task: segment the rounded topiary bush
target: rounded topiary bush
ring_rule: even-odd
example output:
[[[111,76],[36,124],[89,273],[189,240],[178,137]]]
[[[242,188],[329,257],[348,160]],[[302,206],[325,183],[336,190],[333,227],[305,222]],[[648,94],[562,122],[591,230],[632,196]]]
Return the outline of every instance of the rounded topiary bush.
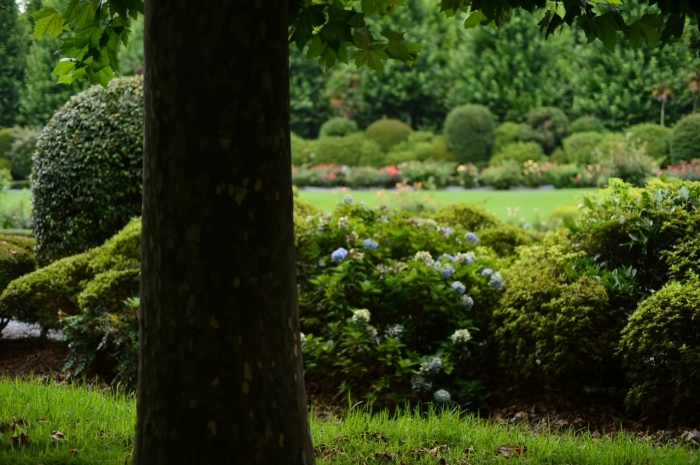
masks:
[[[444,125],[445,136],[450,150],[460,163],[483,163],[489,160],[493,148],[495,123],[493,115],[487,107],[480,105],[464,105],[455,108],[447,115]]]
[[[493,152],[498,153],[506,146],[513,143],[518,142],[518,138],[521,130],[521,124],[510,122],[504,122],[496,127],[494,131],[494,143]]]
[[[606,128],[600,120],[594,116],[590,115],[586,115],[578,118],[573,121],[569,126],[569,133],[573,134],[587,132],[604,132]]]
[[[143,82],[140,76],[112,80],[106,89],[96,85],[73,97],[56,113],[45,127],[37,143],[32,177],[33,193],[33,228],[37,240],[36,255],[40,263],[46,263],[99,245],[118,231],[134,216],[139,216],[141,211],[143,126]]]
[[[356,122],[345,117],[336,117],[329,120],[322,125],[319,132],[319,137],[337,136],[342,137],[359,131]]]
[[[367,127],[365,131],[366,137],[376,142],[384,151],[388,151],[395,145],[407,139],[412,132],[412,128],[402,121],[394,119],[383,119],[374,122]]]
[[[353,166],[371,166],[380,167],[384,165],[384,153],[378,144],[373,140],[366,138],[363,134],[359,133],[343,137],[329,136],[317,140],[315,144],[315,156],[312,163],[316,165],[325,164],[331,164]]]
[[[440,223],[454,225],[458,225],[469,231],[477,231],[481,229],[499,226],[501,223],[495,216],[482,209],[466,203],[461,203],[442,207],[437,210],[431,217]]]
[[[693,159],[700,158],[700,114],[694,114],[684,118],[676,124],[670,136],[670,160],[671,164],[677,164],[684,160],[689,161]]]
[[[503,224],[498,226],[482,229],[479,233],[479,244],[491,248],[499,256],[504,257],[513,255],[518,247],[531,245],[538,240],[536,234],[531,233],[522,228],[516,226]]]
[[[534,141],[540,143],[545,153],[550,154],[561,145],[562,141],[568,133],[568,127],[569,123],[568,118],[563,111],[555,107],[542,107],[533,109],[527,114],[526,119],[527,125],[520,131],[519,138],[524,141]]]
[[[630,317],[627,325],[622,332],[620,347],[632,386],[627,397],[627,402],[640,407],[650,415],[677,413],[681,415],[694,412],[696,418],[700,416],[700,375],[700,281],[696,275],[686,282],[672,281],[640,303],[636,310]]]
[[[594,151],[598,147],[604,137],[601,133],[592,131],[575,133],[563,140],[564,154],[565,162],[581,165],[598,162],[600,157],[598,152]]]
[[[542,155],[540,145],[534,142],[515,142],[505,146],[489,160],[489,166],[498,166],[510,161],[516,162],[516,163],[521,165],[530,160],[537,162],[539,161]]]
[[[669,141],[672,130],[670,128],[651,123],[644,123],[632,126],[625,131],[626,134],[631,134],[633,139],[647,145],[646,153],[656,160],[661,163],[668,162],[669,152]]]

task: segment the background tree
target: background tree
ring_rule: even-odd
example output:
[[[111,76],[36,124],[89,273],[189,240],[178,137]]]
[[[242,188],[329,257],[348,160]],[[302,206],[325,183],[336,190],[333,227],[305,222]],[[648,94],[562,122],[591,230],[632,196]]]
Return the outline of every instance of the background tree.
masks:
[[[661,104],[660,115],[660,126],[664,127],[665,119],[665,110],[667,102],[675,96],[673,89],[669,87],[668,83],[664,82],[659,86],[657,88],[653,89],[651,93],[653,98]]]
[[[700,71],[696,71],[691,77],[690,81],[687,86],[688,90],[690,91],[693,96],[693,107],[692,113],[696,113],[697,109],[697,105],[698,93],[700,90]]]
[[[26,50],[26,46],[24,31],[19,21],[19,9],[14,0],[2,0],[0,4],[0,127],[8,127],[15,124],[18,112],[19,90],[24,74],[24,62]]]

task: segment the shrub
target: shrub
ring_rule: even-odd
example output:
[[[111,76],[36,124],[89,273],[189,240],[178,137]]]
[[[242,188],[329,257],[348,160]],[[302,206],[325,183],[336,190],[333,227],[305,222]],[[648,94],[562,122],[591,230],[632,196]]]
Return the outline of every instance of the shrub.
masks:
[[[0,157],[7,157],[7,153],[11,147],[14,137],[14,128],[4,128],[0,130]]]
[[[652,415],[673,414],[677,417],[697,417],[700,410],[700,378],[697,373],[700,362],[700,280],[693,274],[686,282],[672,281],[640,303],[622,332],[620,352],[628,369],[628,375],[631,387],[626,400],[629,404],[641,407],[645,413]]]
[[[342,137],[359,131],[356,122],[345,117],[334,117],[324,123],[321,127],[319,133],[319,138],[333,136]]]
[[[446,186],[456,167],[456,163],[452,162],[426,161],[424,162],[405,162],[398,166],[402,181],[408,184],[413,185],[419,182],[425,189],[434,189]]]
[[[477,167],[472,164],[468,163],[461,165],[457,166],[456,170],[457,174],[457,178],[460,185],[466,188],[473,188],[477,186],[479,182],[479,172]]]
[[[615,177],[636,186],[643,186],[648,179],[654,175],[658,167],[654,159],[647,154],[645,145],[639,146],[632,138],[627,138],[621,141],[608,152],[601,155],[601,163],[603,166],[607,177]]]
[[[670,164],[677,164],[684,160],[688,161],[696,158],[700,158],[700,114],[694,114],[684,118],[676,124],[670,136],[669,144]]]
[[[384,152],[389,151],[395,145],[407,139],[412,131],[411,127],[402,121],[394,119],[382,119],[372,123],[366,128],[365,133],[366,137],[379,145]]]
[[[540,146],[536,143],[532,142],[516,142],[506,145],[490,159],[489,164],[491,166],[498,166],[508,161],[511,161],[521,165],[530,160],[537,162],[541,159],[542,154]]]
[[[372,167],[355,167],[350,169],[347,179],[347,185],[354,188],[365,188],[382,186],[386,186],[389,182],[389,176],[384,172]]]
[[[484,210],[469,204],[463,203],[459,203],[440,208],[432,217],[436,222],[452,225],[458,225],[468,231],[478,231],[485,228],[490,228],[502,224],[495,216],[489,213]]]
[[[291,133],[291,150],[292,166],[299,166],[311,164],[315,161],[315,141],[311,140],[306,140],[302,138],[294,133]]]
[[[448,389],[454,399],[462,402],[471,400],[477,383],[473,371],[479,346],[475,343],[484,340],[484,335],[473,330],[485,326],[485,321],[504,284],[498,271],[500,262],[486,250],[463,238],[467,232],[459,225],[441,224],[430,218],[414,218],[392,209],[366,207],[347,199],[331,214],[312,219],[310,231],[312,246],[299,250],[297,256],[303,271],[300,275],[300,316],[306,378],[335,390],[340,394],[360,397],[373,404],[388,404],[403,400],[428,400],[436,389]],[[485,268],[497,270],[490,275],[482,272]]]
[[[511,187],[522,185],[522,167],[519,163],[511,161],[507,161],[497,166],[491,166],[483,170],[481,174],[481,179],[486,186],[490,186],[500,190],[508,189]]]
[[[0,292],[6,288],[10,282],[37,269],[37,263],[31,252],[24,247],[14,244],[13,237],[0,237]]]
[[[12,167],[12,163],[9,159],[4,157],[0,157],[0,170],[6,170],[11,172]]]
[[[480,245],[491,248],[499,256],[505,257],[513,255],[517,247],[531,245],[537,240],[535,235],[529,233],[523,229],[512,225],[504,225],[482,229],[479,233],[479,241]]]
[[[515,143],[519,141],[518,137],[521,129],[521,124],[510,122],[504,122],[496,127],[494,131],[494,141],[493,152],[498,153],[507,145]]]
[[[542,185],[545,181],[543,171],[543,167],[536,162],[531,160],[529,160],[522,164],[521,170],[522,176],[522,182],[527,186],[532,188],[536,188]]]
[[[670,128],[661,126],[657,124],[648,123],[644,123],[629,127],[624,133],[631,133],[633,139],[638,141],[639,144],[647,144],[647,153],[658,162],[665,165],[669,160],[670,150],[669,141],[672,130]]]
[[[386,156],[385,162],[390,165],[397,165],[403,162],[410,161],[423,161],[431,157],[433,151],[435,140],[435,135],[429,132],[419,131],[415,131],[410,133],[407,139],[394,145]]]
[[[494,130],[495,126],[494,117],[488,108],[480,105],[463,105],[455,108],[448,113],[444,126],[445,136],[449,148],[461,164],[469,162],[477,164],[486,162],[489,160],[494,143]]]
[[[493,331],[498,343],[501,365],[508,374],[518,381],[548,385],[561,385],[599,382],[604,375],[614,373],[613,350],[624,316],[609,308],[606,290],[599,280],[587,273],[584,266],[576,266],[580,255],[573,251],[567,237],[550,236],[543,244],[520,249],[518,260],[503,273],[508,285],[493,315]]]
[[[579,168],[575,165],[567,164],[560,165],[554,164],[545,164],[543,170],[545,183],[553,185],[556,189],[575,187],[577,186],[576,178],[580,172]]]
[[[331,164],[351,166],[372,166],[377,167],[384,166],[384,160],[385,156],[378,144],[372,140],[365,138],[363,134],[359,133],[343,137],[328,136],[318,140],[315,145],[315,150],[316,156],[313,160],[314,164],[318,165],[323,164]]]
[[[32,171],[33,163],[32,157],[35,151],[37,141],[41,133],[41,129],[37,128],[15,128],[13,142],[7,154],[12,166],[11,172],[14,179],[21,180],[28,179]]]
[[[599,146],[604,136],[598,132],[588,132],[583,132],[575,133],[563,140],[563,145],[566,163],[573,163],[579,165],[595,163],[599,162],[599,156],[595,149]]]
[[[292,171],[292,181],[294,185],[300,187],[309,186],[328,187],[345,186],[347,183],[347,179],[350,173],[350,168],[344,165],[338,165],[329,164],[325,165],[318,165],[310,168],[306,167],[294,167]]]
[[[0,243],[5,242],[9,244],[13,245],[22,249],[28,253],[33,254],[33,248],[36,242],[34,238],[21,235],[10,235],[6,234],[6,231],[0,231],[3,234],[0,234]]]
[[[519,139],[526,141],[533,141],[539,143],[546,154],[551,154],[555,148],[560,146],[562,141],[568,133],[568,119],[565,113],[560,109],[553,107],[542,107],[531,110],[526,117],[527,125],[520,130]]]
[[[429,157],[430,159],[438,161],[457,161],[455,155],[451,152],[449,148],[446,140],[444,136],[440,135],[435,137],[433,145]]]
[[[111,80],[107,89],[100,86],[94,86],[70,99],[49,121],[37,143],[33,176],[33,228],[37,240],[36,255],[40,263],[45,263],[98,246],[126,225],[130,218],[141,213],[143,125],[143,84],[140,76]]]
[[[573,121],[569,126],[569,133],[572,134],[588,132],[596,132],[601,133],[605,131],[605,127],[599,119],[592,115],[586,115],[578,118]]]

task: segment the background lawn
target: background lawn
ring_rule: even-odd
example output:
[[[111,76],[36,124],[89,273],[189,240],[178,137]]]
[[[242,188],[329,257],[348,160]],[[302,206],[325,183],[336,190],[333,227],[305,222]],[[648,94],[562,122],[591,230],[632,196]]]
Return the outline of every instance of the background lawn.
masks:
[[[380,190],[362,190],[350,191],[346,189],[339,189],[330,191],[300,190],[298,195],[326,211],[331,211],[344,196],[350,194],[357,201],[362,201],[371,206],[376,206],[383,203],[392,204],[403,202],[415,201],[421,199],[425,202],[436,206],[453,203],[467,202],[481,207],[505,221],[533,223],[547,219],[554,208],[569,204],[576,204],[581,202],[584,194],[594,194],[598,189],[516,190],[499,191],[491,190],[475,190],[453,191],[448,190],[432,191],[404,192]]]
[[[4,208],[14,208],[22,199],[25,203],[25,205],[29,205],[31,201],[31,193],[28,189],[24,189],[20,191],[7,192],[4,197],[0,198],[0,205]]]

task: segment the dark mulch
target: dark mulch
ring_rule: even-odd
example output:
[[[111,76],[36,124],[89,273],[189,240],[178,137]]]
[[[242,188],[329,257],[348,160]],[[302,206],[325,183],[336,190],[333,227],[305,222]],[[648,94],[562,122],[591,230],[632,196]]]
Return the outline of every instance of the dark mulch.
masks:
[[[65,377],[62,371],[68,352],[68,347],[66,343],[45,338],[35,338],[5,339],[0,338],[0,377],[23,378],[34,375],[44,378],[52,377],[61,380]]]

